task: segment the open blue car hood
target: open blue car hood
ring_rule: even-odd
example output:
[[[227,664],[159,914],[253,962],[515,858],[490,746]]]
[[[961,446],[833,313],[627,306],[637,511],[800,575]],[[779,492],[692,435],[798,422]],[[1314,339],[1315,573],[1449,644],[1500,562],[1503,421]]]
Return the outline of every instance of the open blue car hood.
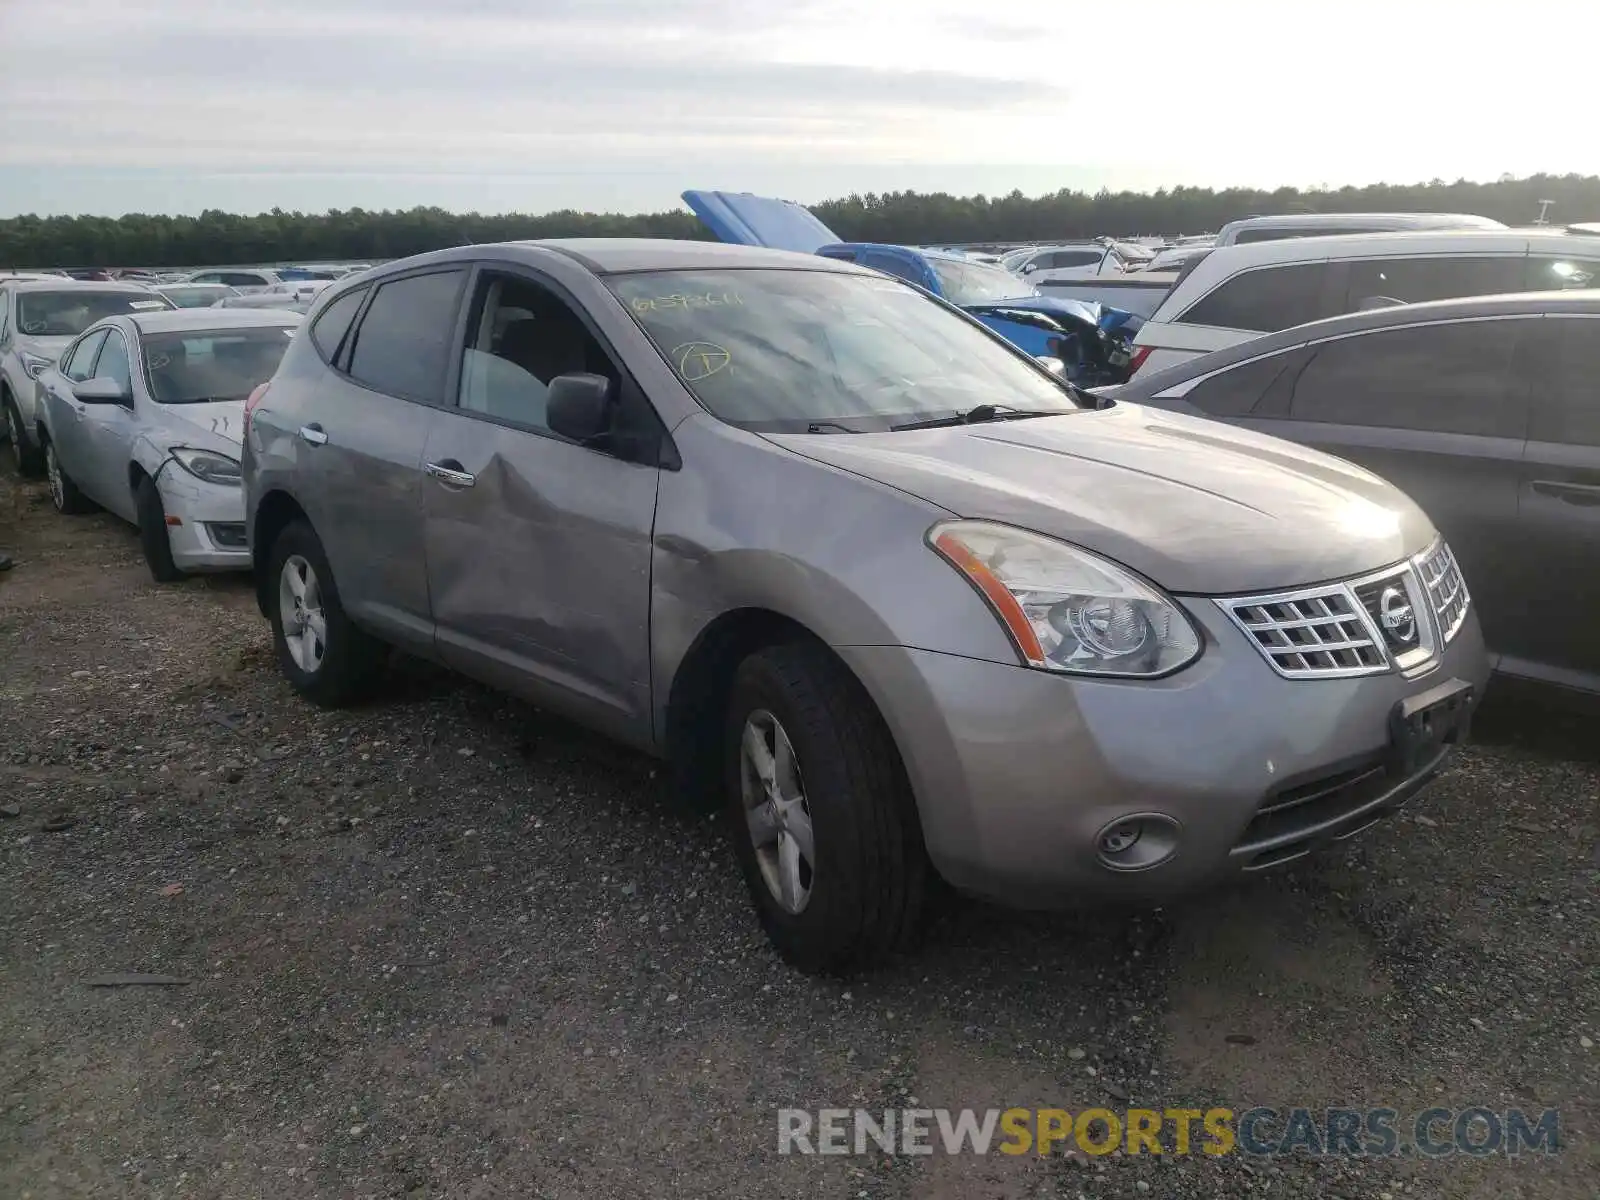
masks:
[[[824,246],[842,240],[805,207],[794,202],[742,193],[692,189],[682,194],[684,200],[700,219],[722,242],[771,248],[811,254]]]
[[[1020,296],[967,307],[975,309],[980,308],[987,311],[1001,310],[1009,308],[1042,313],[1048,316],[1059,316],[1098,325],[1103,310],[1100,304],[1060,297],[1038,296]]]

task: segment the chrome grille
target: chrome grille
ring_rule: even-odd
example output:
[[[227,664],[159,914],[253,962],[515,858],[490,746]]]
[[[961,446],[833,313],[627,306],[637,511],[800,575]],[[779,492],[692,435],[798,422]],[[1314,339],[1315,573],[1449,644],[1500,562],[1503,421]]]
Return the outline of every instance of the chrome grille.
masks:
[[[1449,547],[1441,540],[1433,549],[1417,559],[1417,568],[1427,592],[1430,604],[1436,615],[1443,642],[1448,643],[1459,632],[1465,620],[1470,604],[1470,597],[1463,576]]]
[[[1388,669],[1388,659],[1347,585],[1335,584],[1280,594],[1217,601],[1232,620],[1256,645],[1278,673],[1288,678],[1333,677],[1380,673]]]

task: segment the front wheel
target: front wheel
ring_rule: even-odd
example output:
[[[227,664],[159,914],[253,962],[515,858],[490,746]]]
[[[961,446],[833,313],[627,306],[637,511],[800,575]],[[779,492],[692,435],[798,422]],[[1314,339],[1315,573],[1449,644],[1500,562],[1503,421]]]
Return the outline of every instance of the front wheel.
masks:
[[[763,926],[780,954],[803,971],[824,972],[864,967],[889,958],[913,937],[928,890],[929,868],[914,802],[894,741],[870,698],[842,664],[820,645],[791,643],[766,648],[747,657],[736,673],[725,724],[726,790],[740,863]]]
[[[174,562],[163,503],[158,489],[153,480],[146,476],[139,481],[135,497],[141,547],[153,579],[159,583],[177,582],[184,578],[184,573]]]
[[[319,539],[307,523],[297,520],[278,534],[269,551],[268,597],[277,659],[284,675],[300,694],[321,707],[341,707],[366,697],[381,676],[385,652],[383,645],[355,625],[343,609],[333,574]]]
[[[22,419],[15,401],[9,394],[4,399],[4,418],[7,437],[11,445],[14,463],[20,475],[27,477],[36,477],[46,469],[45,455],[32,446],[24,434]]]
[[[91,511],[93,505],[61,467],[53,442],[47,441],[45,447],[45,463],[53,505],[58,512],[65,515],[77,515]]]

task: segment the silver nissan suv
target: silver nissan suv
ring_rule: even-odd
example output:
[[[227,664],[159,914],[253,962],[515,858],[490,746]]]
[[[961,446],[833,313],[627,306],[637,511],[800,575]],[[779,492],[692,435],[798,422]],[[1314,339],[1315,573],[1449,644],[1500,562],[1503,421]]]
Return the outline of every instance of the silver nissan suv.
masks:
[[[754,905],[777,948],[804,968],[833,970],[886,956],[914,929],[933,873],[969,892],[1028,907],[1097,896],[1150,901],[1290,861],[1393,813],[1432,778],[1464,735],[1489,670],[1467,582],[1427,517],[1398,490],[1361,468],[1288,442],[1082,393],[960,311],[892,278],[823,257],[717,244],[633,239],[466,246],[390,263],[325,290],[270,381],[247,402],[242,474],[258,595],[286,681],[315,704],[344,704],[374,687],[389,646],[444,664],[671,760],[689,796],[725,806]]]

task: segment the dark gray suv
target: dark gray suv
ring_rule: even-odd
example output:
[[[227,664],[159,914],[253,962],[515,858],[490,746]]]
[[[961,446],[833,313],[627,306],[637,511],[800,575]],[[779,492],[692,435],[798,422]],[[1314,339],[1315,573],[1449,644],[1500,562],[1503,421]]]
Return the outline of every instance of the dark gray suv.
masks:
[[[1468,582],[1498,671],[1600,694],[1600,629],[1593,617],[1600,575],[1600,290],[1459,299],[1384,309],[1306,324],[1180,364],[1108,392],[1118,400],[1215,418],[1310,445],[1354,461],[1395,483],[1421,505],[1449,541]]]

